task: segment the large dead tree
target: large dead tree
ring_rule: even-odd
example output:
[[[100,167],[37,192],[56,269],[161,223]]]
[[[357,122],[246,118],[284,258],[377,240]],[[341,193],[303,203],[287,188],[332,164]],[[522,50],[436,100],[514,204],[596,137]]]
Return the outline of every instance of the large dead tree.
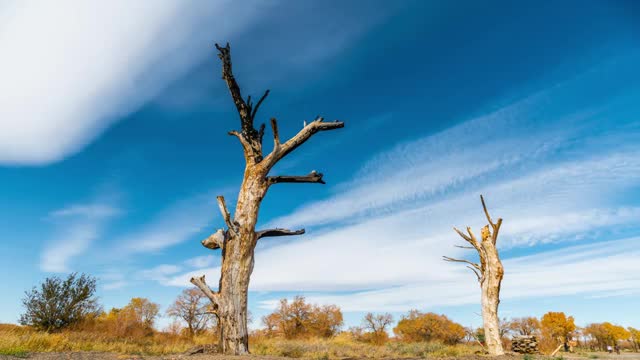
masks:
[[[468,268],[474,272],[481,287],[481,298],[483,323],[485,338],[487,349],[490,355],[500,355],[504,354],[500,333],[500,324],[498,315],[499,297],[501,283],[504,273],[504,269],[497,250],[496,245],[500,227],[503,219],[499,218],[495,224],[491,218],[487,209],[483,196],[481,195],[481,201],[485,215],[489,223],[481,229],[481,241],[479,242],[473,233],[470,227],[466,228],[467,234],[454,227],[454,229],[470,246],[457,246],[466,249],[476,250],[479,256],[479,264],[463,259],[456,259],[444,256],[444,260],[454,262],[466,263]]]
[[[276,119],[271,117],[270,123],[273,133],[273,150],[265,157],[262,143],[265,127],[264,122],[257,130],[253,125],[258,110],[269,93],[268,89],[256,103],[252,103],[251,97],[244,99],[232,71],[230,48],[228,43],[224,48],[216,44],[222,64],[222,77],[228,88],[240,118],[240,131],[230,131],[229,135],[235,136],[243,147],[246,164],[242,183],[239,193],[233,217],[221,195],[216,198],[227,229],[220,229],[201,242],[208,249],[222,249],[222,263],[218,291],[214,292],[206,283],[204,276],[191,278],[191,282],[203,291],[212,303],[220,321],[221,337],[221,351],[226,354],[248,354],[247,306],[249,281],[254,265],[254,250],[258,241],[265,237],[296,235],[303,234],[305,229],[291,230],[278,228],[256,231],[255,227],[257,222],[260,204],[270,186],[282,183],[324,183],[322,174],[313,171],[307,175],[299,176],[269,176],[270,171],[276,163],[292,152],[315,134],[321,131],[333,130],[344,127],[344,123],[339,121],[324,122],[322,117],[316,117],[314,121],[305,122],[303,128],[294,136],[285,142],[281,142]]]

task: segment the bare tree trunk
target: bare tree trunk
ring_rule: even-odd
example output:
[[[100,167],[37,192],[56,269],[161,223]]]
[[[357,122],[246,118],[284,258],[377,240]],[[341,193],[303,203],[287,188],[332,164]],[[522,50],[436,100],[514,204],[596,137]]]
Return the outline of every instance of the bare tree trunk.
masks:
[[[218,292],[212,291],[206,283],[204,276],[191,278],[191,282],[203,291],[212,303],[219,322],[221,351],[226,354],[244,355],[249,352],[247,321],[248,288],[254,265],[254,252],[258,239],[266,237],[296,235],[303,234],[304,230],[270,229],[255,231],[260,205],[270,186],[280,183],[324,183],[322,174],[312,171],[309,175],[297,176],[268,176],[269,172],[277,162],[296,149],[317,132],[342,128],[345,124],[339,121],[325,122],[320,116],[308,123],[293,137],[284,143],[280,142],[276,118],[271,118],[271,126],[273,130],[274,145],[271,153],[265,157],[262,151],[262,143],[265,127],[263,123],[257,131],[254,127],[254,119],[258,109],[269,93],[268,89],[254,107],[249,96],[246,101],[242,98],[239,87],[233,75],[231,65],[230,46],[221,47],[216,44],[222,64],[222,77],[226,82],[241,119],[241,131],[230,131],[229,134],[238,138],[243,148],[246,164],[243,181],[239,193],[234,215],[232,217],[222,196],[218,196],[218,204],[227,228],[218,230],[202,242],[203,246],[213,250],[222,248],[222,266]]]
[[[488,269],[495,270],[486,275],[484,280],[481,284],[481,292],[483,324],[485,332],[485,339],[487,346],[488,352],[493,355],[500,355],[504,353],[502,343],[499,326],[498,306],[500,301],[499,296],[501,282],[503,275],[503,270],[502,265],[496,253],[494,264],[488,266]]]
[[[461,237],[471,245],[470,247],[464,246],[458,246],[467,249],[475,249],[479,255],[480,263],[476,263],[466,260],[456,259],[444,256],[444,260],[449,261],[467,263],[469,268],[475,273],[481,288],[481,300],[483,323],[486,346],[489,354],[495,356],[504,354],[501,336],[498,312],[500,288],[504,273],[504,269],[502,264],[496,247],[496,243],[500,227],[502,223],[502,218],[497,219],[497,223],[493,223],[486,207],[484,200],[481,194],[481,200],[485,214],[489,224],[482,228],[481,233],[481,241],[479,242],[469,227],[467,227],[467,235],[456,228],[454,229]]]

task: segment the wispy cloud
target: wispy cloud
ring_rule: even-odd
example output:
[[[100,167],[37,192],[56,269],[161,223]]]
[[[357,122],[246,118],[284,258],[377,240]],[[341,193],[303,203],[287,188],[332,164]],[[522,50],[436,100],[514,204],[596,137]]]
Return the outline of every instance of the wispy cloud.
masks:
[[[171,205],[159,212],[157,216],[148,223],[115,241],[118,251],[125,251],[130,253],[143,252],[154,252],[181,243],[211,227],[213,232],[211,224],[220,219],[217,212],[217,207],[213,193],[196,195]]]
[[[629,238],[620,240],[594,244],[587,246],[573,246],[561,250],[549,251],[533,255],[514,258],[503,261],[506,271],[502,289],[503,304],[508,304],[512,299],[544,297],[580,294],[596,294],[590,296],[621,296],[637,293],[640,286],[640,265],[634,260],[640,253],[636,245],[640,238]],[[376,290],[342,294],[308,295],[311,302],[339,304],[344,311],[405,311],[415,308],[426,309],[437,306],[451,306],[478,303],[479,291],[475,276],[461,266],[454,264],[439,263],[440,271],[449,272],[452,276],[444,280],[436,280],[420,281],[400,286]],[[276,305],[277,299],[261,301],[261,308],[271,309]]]
[[[213,255],[202,255],[204,256],[200,256],[185,260],[184,263],[186,265],[193,268],[202,268],[206,267],[211,266],[215,263],[216,259],[217,258]]]
[[[75,257],[82,254],[87,251],[91,243],[100,236],[101,230],[107,220],[115,216],[120,213],[120,209],[114,206],[110,203],[95,202],[86,204],[76,204],[57,210],[51,212],[47,218],[53,221],[58,230],[56,237],[46,245],[41,255],[40,267],[43,271],[52,272],[66,272],[70,271],[69,262]]]
[[[0,60],[0,143],[0,163],[40,164],[58,160],[78,150],[94,138],[109,125],[138,108],[200,61],[209,53],[212,33],[217,39],[224,39],[241,29],[260,12],[262,6],[258,3],[241,7],[231,1],[200,2],[191,4],[170,0],[132,2],[121,0],[102,2],[80,2],[68,0],[50,2],[28,1],[0,3],[0,46],[3,50]]]
[[[177,273],[183,269],[180,266],[168,264],[163,264],[154,267],[150,269],[143,270],[138,273],[138,275],[141,279],[146,280],[164,281],[169,277],[167,276],[173,275]]]
[[[52,272],[69,272],[68,263],[70,259],[83,253],[87,250],[91,242],[96,239],[98,235],[96,227],[92,224],[79,224],[74,226],[63,232],[62,236],[51,245],[42,253],[40,267],[43,271]]]
[[[443,132],[401,145],[376,156],[361,169],[353,181],[338,185],[333,196],[304,206],[290,215],[272,221],[273,225],[313,226],[308,235],[283,245],[267,246],[256,253],[256,265],[251,284],[253,291],[329,292],[323,299],[337,303],[347,310],[399,310],[443,304],[465,304],[477,301],[477,290],[468,284],[475,279],[466,269],[442,263],[441,255],[465,256],[464,250],[451,247],[459,240],[451,226],[480,228],[485,222],[477,195],[486,194],[492,216],[505,218],[499,245],[502,250],[545,243],[560,247],[615,238],[639,228],[640,208],[637,203],[620,200],[640,182],[640,154],[635,145],[640,139],[638,116],[640,112],[632,105],[637,98],[605,94],[608,85],[594,71],[526,98],[487,115],[475,118]],[[505,259],[509,280],[505,280],[505,296],[509,298],[576,293],[592,294],[607,291],[625,291],[637,286],[640,279],[634,275],[622,281],[610,281],[618,271],[639,273],[634,250],[629,249],[635,238],[588,247],[575,246],[526,258]],[[170,277],[161,283],[172,286],[186,286],[191,276],[204,274],[213,279],[219,278],[220,267],[201,269]],[[583,94],[594,82],[603,85],[602,94]],[[619,120],[603,129],[601,119],[613,116]],[[595,274],[609,261],[614,261],[613,270]],[[548,285],[548,278],[563,278]],[[345,296],[330,293],[349,292]]]
[[[90,204],[77,204],[51,212],[49,215],[50,218],[57,218],[75,216],[82,216],[88,218],[97,218],[108,217],[116,215],[120,212],[120,209],[109,204],[95,203]]]
[[[337,186],[335,195],[326,199],[306,204],[291,214],[271,221],[271,225],[294,227],[357,221],[359,217],[367,217],[431,201],[450,195],[540,171],[563,166],[592,157],[595,167],[589,177],[608,177],[608,173],[598,173],[598,158],[592,155],[600,152],[611,154],[617,149],[622,153],[633,150],[632,145],[640,140],[636,111],[632,110],[622,115],[620,109],[631,109],[638,96],[618,97],[616,87],[602,78],[602,68],[597,69],[503,107],[491,113],[474,118],[441,132],[413,141],[400,144],[375,156],[358,171],[352,181]],[[596,84],[604,89],[611,87],[610,93],[585,94],[584,99],[577,95]],[[608,129],[602,129],[602,120],[612,116],[621,118]],[[617,170],[634,174],[634,168],[625,169],[626,164],[621,162]],[[615,63],[602,65],[606,70],[619,65]],[[582,182],[576,177],[571,177],[578,185]],[[640,89],[636,88],[629,93],[637,93]]]

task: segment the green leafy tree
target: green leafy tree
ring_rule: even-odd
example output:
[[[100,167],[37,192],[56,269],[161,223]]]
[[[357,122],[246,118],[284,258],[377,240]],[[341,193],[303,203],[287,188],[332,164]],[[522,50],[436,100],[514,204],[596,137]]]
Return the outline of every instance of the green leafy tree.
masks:
[[[37,329],[52,332],[60,330],[83,321],[89,317],[97,316],[102,312],[95,296],[96,286],[96,279],[88,275],[72,273],[65,280],[58,277],[49,277],[38,287],[34,287],[29,291],[25,292],[25,297],[21,300],[26,311],[20,317],[20,324],[31,326]]]

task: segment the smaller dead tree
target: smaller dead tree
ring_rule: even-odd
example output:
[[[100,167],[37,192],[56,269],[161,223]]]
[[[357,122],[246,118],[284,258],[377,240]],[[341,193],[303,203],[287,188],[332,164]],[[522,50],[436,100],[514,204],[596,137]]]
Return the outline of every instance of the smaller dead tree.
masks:
[[[381,345],[385,343],[388,339],[388,335],[386,330],[393,322],[393,318],[391,314],[387,313],[374,315],[373,313],[367,313],[363,320],[363,327],[371,333],[371,340],[374,344]]]
[[[192,337],[203,332],[209,327],[215,323],[215,317],[212,311],[210,303],[202,291],[196,288],[190,288],[184,290],[177,298],[173,304],[167,309],[167,315],[183,320],[186,324],[189,337]]]
[[[501,338],[500,323],[498,315],[499,297],[501,283],[504,273],[504,269],[500,259],[496,246],[499,230],[503,220],[500,217],[495,224],[491,218],[487,209],[483,196],[481,195],[481,201],[485,215],[489,223],[481,229],[481,241],[477,240],[470,227],[466,228],[467,234],[454,227],[454,229],[470,246],[456,246],[462,248],[476,250],[479,256],[480,264],[462,259],[456,259],[445,256],[443,257],[445,261],[466,263],[468,268],[474,272],[481,287],[481,297],[483,324],[485,336],[485,340],[489,354],[494,356],[504,354]]]

